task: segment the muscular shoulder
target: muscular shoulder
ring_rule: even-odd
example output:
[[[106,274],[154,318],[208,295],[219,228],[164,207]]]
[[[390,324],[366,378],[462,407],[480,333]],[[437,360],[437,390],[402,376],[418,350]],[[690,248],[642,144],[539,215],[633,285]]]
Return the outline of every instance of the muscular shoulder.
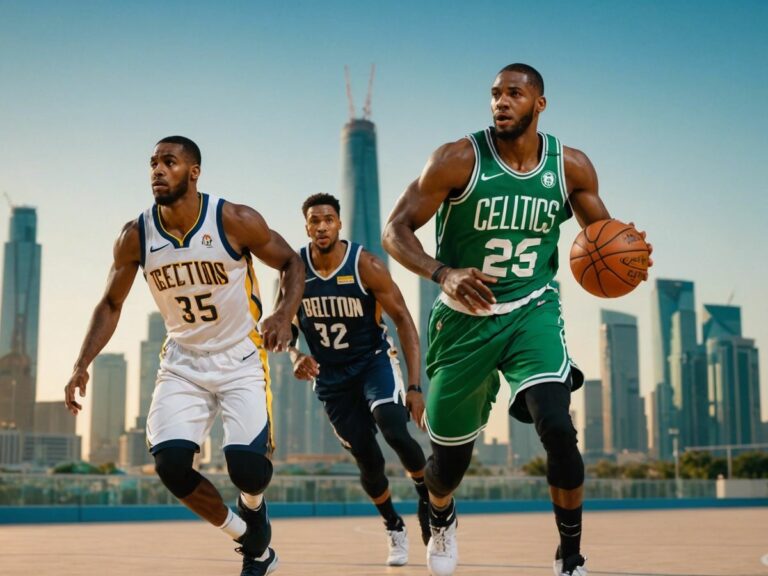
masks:
[[[116,261],[140,261],[141,255],[141,232],[138,218],[125,223],[115,243],[113,252]]]
[[[358,264],[360,279],[365,287],[369,287],[375,289],[385,283],[390,279],[390,274],[384,262],[379,258],[364,248],[361,252]]]
[[[252,243],[263,244],[269,240],[270,234],[266,222],[259,212],[249,206],[225,201],[222,208],[222,217],[223,227],[228,239],[233,246],[239,249]]]
[[[435,180],[438,184],[454,189],[465,188],[469,181],[475,164],[475,155],[473,147],[468,138],[463,138],[459,140],[444,144],[434,151],[422,175],[422,179]]]
[[[569,192],[597,187],[597,175],[594,167],[587,155],[580,150],[571,147],[563,146],[565,178],[568,184]]]

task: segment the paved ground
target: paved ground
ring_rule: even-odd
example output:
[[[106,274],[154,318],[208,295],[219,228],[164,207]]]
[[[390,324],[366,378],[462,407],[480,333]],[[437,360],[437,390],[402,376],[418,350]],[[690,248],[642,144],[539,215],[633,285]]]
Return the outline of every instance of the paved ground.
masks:
[[[239,575],[239,561],[226,537],[201,522],[0,526],[0,576],[92,576]],[[655,576],[768,576],[768,508],[745,509],[615,512],[589,512],[584,537],[584,549],[589,557],[590,575]],[[382,565],[386,555],[385,536],[380,522],[374,517],[316,519],[275,519],[273,543],[281,559],[275,576],[375,576],[380,575],[427,576],[424,548],[419,539],[415,517],[405,517],[411,528],[411,562],[404,568],[389,568]],[[550,561],[556,545],[554,522],[550,514],[533,513],[509,515],[460,515],[459,539],[461,563],[455,575],[514,575],[547,576],[552,574]]]

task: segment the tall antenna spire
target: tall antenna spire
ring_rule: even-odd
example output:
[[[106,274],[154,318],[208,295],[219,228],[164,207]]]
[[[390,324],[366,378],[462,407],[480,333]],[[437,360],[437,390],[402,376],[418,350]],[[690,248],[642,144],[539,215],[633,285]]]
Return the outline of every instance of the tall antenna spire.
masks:
[[[371,109],[372,91],[375,72],[375,64],[371,64],[371,71],[369,79],[367,95],[363,109],[363,119],[370,120],[372,110]]]
[[[349,68],[346,64],[344,68],[345,72],[346,90],[348,101],[349,119],[354,121],[355,115],[355,110],[353,98],[351,88],[351,84],[350,77]]]

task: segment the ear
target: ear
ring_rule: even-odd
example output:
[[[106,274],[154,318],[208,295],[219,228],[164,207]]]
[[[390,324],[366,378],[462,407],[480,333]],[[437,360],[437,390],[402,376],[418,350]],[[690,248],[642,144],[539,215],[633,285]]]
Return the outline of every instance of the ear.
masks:
[[[310,238],[309,226],[308,224],[305,224],[305,230],[308,238],[309,236]]]
[[[539,113],[543,112],[546,108],[547,103],[546,98],[546,97],[542,95],[537,98],[536,105],[536,109],[537,113]]]
[[[190,169],[190,180],[194,182],[198,180],[200,176],[201,170],[200,166],[196,164]]]

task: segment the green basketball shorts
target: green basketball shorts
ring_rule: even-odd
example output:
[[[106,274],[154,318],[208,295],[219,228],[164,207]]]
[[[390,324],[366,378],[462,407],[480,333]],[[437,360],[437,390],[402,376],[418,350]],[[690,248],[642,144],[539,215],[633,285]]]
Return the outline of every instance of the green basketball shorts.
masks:
[[[572,389],[580,388],[584,377],[572,363],[566,347],[559,295],[556,289],[548,287],[543,293],[516,309],[501,315],[475,316],[454,310],[439,299],[434,306],[430,317],[426,371],[430,381],[426,410],[426,419],[429,436],[435,443],[443,445],[459,445],[474,441],[486,425],[500,386],[500,372],[511,387],[510,413],[524,421],[532,421],[523,403],[514,403],[521,391],[543,382],[568,382],[573,368]]]

